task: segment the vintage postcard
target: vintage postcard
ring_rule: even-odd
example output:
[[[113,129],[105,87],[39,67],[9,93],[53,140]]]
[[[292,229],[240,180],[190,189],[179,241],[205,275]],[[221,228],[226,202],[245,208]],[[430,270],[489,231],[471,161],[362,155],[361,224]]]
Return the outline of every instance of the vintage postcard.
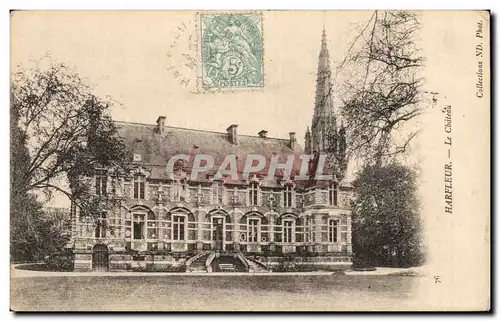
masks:
[[[10,165],[11,185],[10,220],[11,310],[20,311],[490,311],[490,20],[489,11],[376,11],[11,11]]]

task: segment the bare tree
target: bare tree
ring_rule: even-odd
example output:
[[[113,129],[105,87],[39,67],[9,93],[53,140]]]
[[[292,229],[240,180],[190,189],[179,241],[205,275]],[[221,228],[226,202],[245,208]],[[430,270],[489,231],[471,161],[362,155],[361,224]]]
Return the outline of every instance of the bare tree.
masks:
[[[422,98],[421,86],[423,81],[420,75],[424,59],[416,44],[420,25],[415,13],[403,11],[391,12],[387,11],[381,12],[376,11],[354,39],[343,62],[339,65],[339,69],[349,74],[344,81],[342,101],[344,106],[342,113],[348,133],[349,141],[348,156],[356,155],[368,163],[382,163],[392,156],[405,151],[410,141],[416,136],[416,132],[404,133],[400,131],[394,135],[404,124],[420,115]]]

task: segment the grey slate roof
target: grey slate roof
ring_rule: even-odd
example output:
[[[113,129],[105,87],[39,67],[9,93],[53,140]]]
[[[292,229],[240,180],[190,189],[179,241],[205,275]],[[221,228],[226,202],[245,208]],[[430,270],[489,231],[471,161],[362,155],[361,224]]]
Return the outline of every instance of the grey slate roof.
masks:
[[[302,147],[296,142],[294,150],[290,148],[289,139],[284,139],[243,135],[238,135],[238,145],[230,143],[227,132],[216,132],[166,126],[163,134],[159,133],[156,125],[116,121],[119,136],[123,138],[127,146],[131,149],[133,153],[141,155],[141,164],[147,165],[152,171],[151,178],[166,178],[165,166],[170,158],[177,154],[186,154],[190,155],[203,154],[213,155],[215,162],[215,168],[219,166],[227,155],[235,154],[237,158],[238,172],[242,172],[247,154],[254,154],[263,155],[267,161],[264,171],[266,175],[270,160],[274,155],[279,156],[280,162],[284,163],[288,155],[297,155],[292,174],[298,174],[300,167],[299,155],[303,153]]]

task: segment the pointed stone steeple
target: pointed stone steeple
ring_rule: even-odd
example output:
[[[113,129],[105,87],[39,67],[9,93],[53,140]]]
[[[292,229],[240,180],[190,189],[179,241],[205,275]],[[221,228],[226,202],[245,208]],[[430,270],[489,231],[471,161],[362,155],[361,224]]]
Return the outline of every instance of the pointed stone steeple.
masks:
[[[346,156],[347,151],[346,130],[342,120],[340,128],[338,132],[338,148],[335,155],[336,157],[337,165],[338,169],[337,173],[340,179],[343,178],[347,169],[347,154]]]
[[[305,148],[304,150],[305,154],[312,154],[312,148],[311,133],[308,125],[306,130],[305,137]]]
[[[317,72],[315,104],[312,125],[312,149],[319,152],[329,150],[334,150],[335,146],[330,146],[335,139],[333,136],[337,134],[336,121],[333,104],[332,79],[330,64],[330,59],[327,45],[326,32],[323,26],[321,43],[321,47],[319,55]]]

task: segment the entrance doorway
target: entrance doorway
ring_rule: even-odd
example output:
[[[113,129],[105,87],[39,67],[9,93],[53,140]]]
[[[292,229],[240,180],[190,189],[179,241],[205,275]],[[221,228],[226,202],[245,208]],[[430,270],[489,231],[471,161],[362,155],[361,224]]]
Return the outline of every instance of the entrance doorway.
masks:
[[[224,228],[225,218],[223,217],[212,217],[212,241],[214,241],[215,245],[215,250],[218,251],[224,251],[225,249],[224,235],[225,233]]]
[[[106,245],[102,244],[97,244],[93,247],[92,256],[92,271],[102,272],[106,272],[109,271],[109,257],[108,248]]]

